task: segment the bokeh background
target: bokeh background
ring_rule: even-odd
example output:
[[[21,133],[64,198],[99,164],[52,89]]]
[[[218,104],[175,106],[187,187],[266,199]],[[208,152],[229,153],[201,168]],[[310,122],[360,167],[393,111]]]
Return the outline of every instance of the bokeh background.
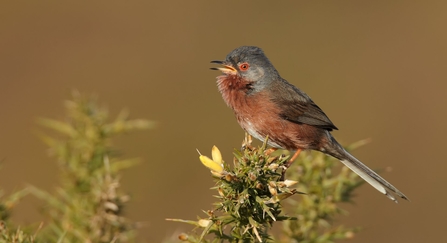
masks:
[[[355,205],[345,205],[351,216],[339,218],[337,222],[352,226],[360,225],[364,229],[351,242],[441,242],[445,240],[446,196],[446,174],[447,34],[447,1],[378,1],[106,1],[3,1],[0,5],[0,156],[3,160],[0,175],[0,187],[9,193],[30,183],[51,190],[58,184],[56,163],[47,155],[45,146],[33,132],[40,129],[34,119],[42,116],[59,119],[64,117],[63,100],[68,99],[72,89],[97,95],[113,115],[128,107],[133,118],[146,118],[159,122],[158,129],[126,135],[117,140],[116,145],[127,157],[142,157],[143,163],[127,171],[122,178],[123,188],[133,196],[126,215],[134,220],[148,223],[146,227],[140,230],[140,242],[159,242],[181,231],[191,229],[186,225],[164,221],[165,217],[193,219],[211,206],[213,192],[209,190],[213,183],[208,171],[199,162],[196,148],[207,154],[212,145],[218,145],[227,161],[231,158],[232,149],[239,146],[244,134],[218,93],[215,82],[217,72],[209,70],[210,60],[223,59],[230,50],[242,45],[256,45],[262,47],[283,77],[308,93],[340,129],[333,134],[345,144],[371,137],[372,143],[353,153],[373,169],[388,168],[383,175],[405,193],[413,201],[395,204],[366,185],[358,190]],[[14,212],[15,223],[39,223],[41,202],[29,196]]]

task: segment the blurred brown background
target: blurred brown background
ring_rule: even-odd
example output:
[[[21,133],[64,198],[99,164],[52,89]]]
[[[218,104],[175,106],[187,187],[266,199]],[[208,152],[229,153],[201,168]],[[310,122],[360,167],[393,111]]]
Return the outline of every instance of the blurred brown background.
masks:
[[[122,136],[116,145],[128,157],[142,156],[144,163],[126,172],[122,180],[124,189],[134,195],[127,214],[133,220],[147,222],[148,226],[140,231],[140,242],[160,242],[178,231],[191,229],[187,225],[163,221],[168,217],[194,219],[213,201],[209,171],[200,164],[195,147],[208,155],[212,145],[218,145],[227,160],[231,158],[232,149],[239,146],[244,134],[218,93],[215,83],[216,72],[209,70],[210,60],[223,59],[229,51],[241,45],[257,45],[263,48],[282,76],[308,93],[340,129],[334,135],[345,144],[371,137],[372,143],[353,153],[374,169],[393,167],[384,176],[413,200],[396,205],[365,184],[358,192],[355,205],[344,206],[350,211],[350,217],[341,217],[339,222],[349,225],[361,225],[365,229],[351,242],[440,242],[445,240],[446,194],[445,158],[447,83],[447,1],[297,1],[293,2],[253,1],[73,1],[5,1],[0,4],[0,158],[4,158],[0,172],[0,186],[9,193],[29,183],[52,190],[58,183],[56,163],[45,152],[46,146],[32,133],[40,128],[35,123],[35,117],[64,118],[62,101],[70,97],[70,91],[75,88],[85,93],[95,93],[114,115],[122,108],[128,108],[133,118],[146,118],[160,122],[158,129]],[[17,223],[32,223],[41,220],[38,210],[42,203],[29,196],[15,211],[14,218]]]

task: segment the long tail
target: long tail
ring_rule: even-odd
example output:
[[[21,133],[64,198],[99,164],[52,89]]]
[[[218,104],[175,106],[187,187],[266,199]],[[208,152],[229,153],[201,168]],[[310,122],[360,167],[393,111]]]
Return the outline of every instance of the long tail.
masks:
[[[390,199],[397,203],[398,202],[393,193],[402,198],[406,200],[410,200],[406,196],[395,187],[380,176],[361,162],[348,152],[330,135],[330,140],[323,152],[332,156],[338,159],[345,165],[362,178],[377,190],[385,195]]]

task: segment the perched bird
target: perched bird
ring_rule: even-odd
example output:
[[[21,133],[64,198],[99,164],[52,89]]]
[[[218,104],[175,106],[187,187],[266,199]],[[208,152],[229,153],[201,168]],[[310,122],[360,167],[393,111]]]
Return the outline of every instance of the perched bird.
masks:
[[[225,102],[233,111],[241,127],[252,136],[262,141],[268,136],[268,143],[271,147],[296,151],[291,161],[303,150],[316,150],[335,157],[379,191],[395,202],[398,202],[393,193],[402,198],[408,200],[406,196],[396,188],[345,150],[334,138],[330,132],[338,129],[320,108],[312,100],[308,95],[282,78],[275,68],[259,47],[251,46],[242,46],[230,52],[224,61],[211,61],[211,63],[220,64],[224,66],[210,69],[223,71],[223,75],[217,77],[218,88]]]

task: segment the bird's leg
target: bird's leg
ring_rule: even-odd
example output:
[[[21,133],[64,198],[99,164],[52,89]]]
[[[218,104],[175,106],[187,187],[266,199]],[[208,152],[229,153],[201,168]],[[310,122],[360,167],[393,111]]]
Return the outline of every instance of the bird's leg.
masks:
[[[287,170],[291,165],[294,161],[299,155],[301,153],[302,149],[298,149],[285,165],[285,167],[283,171],[282,170],[282,174],[280,180],[283,181],[284,181],[285,174]]]
[[[287,162],[286,167],[287,168],[289,168],[294,161],[299,155],[301,153],[302,149],[298,149],[294,154],[291,159]]]

